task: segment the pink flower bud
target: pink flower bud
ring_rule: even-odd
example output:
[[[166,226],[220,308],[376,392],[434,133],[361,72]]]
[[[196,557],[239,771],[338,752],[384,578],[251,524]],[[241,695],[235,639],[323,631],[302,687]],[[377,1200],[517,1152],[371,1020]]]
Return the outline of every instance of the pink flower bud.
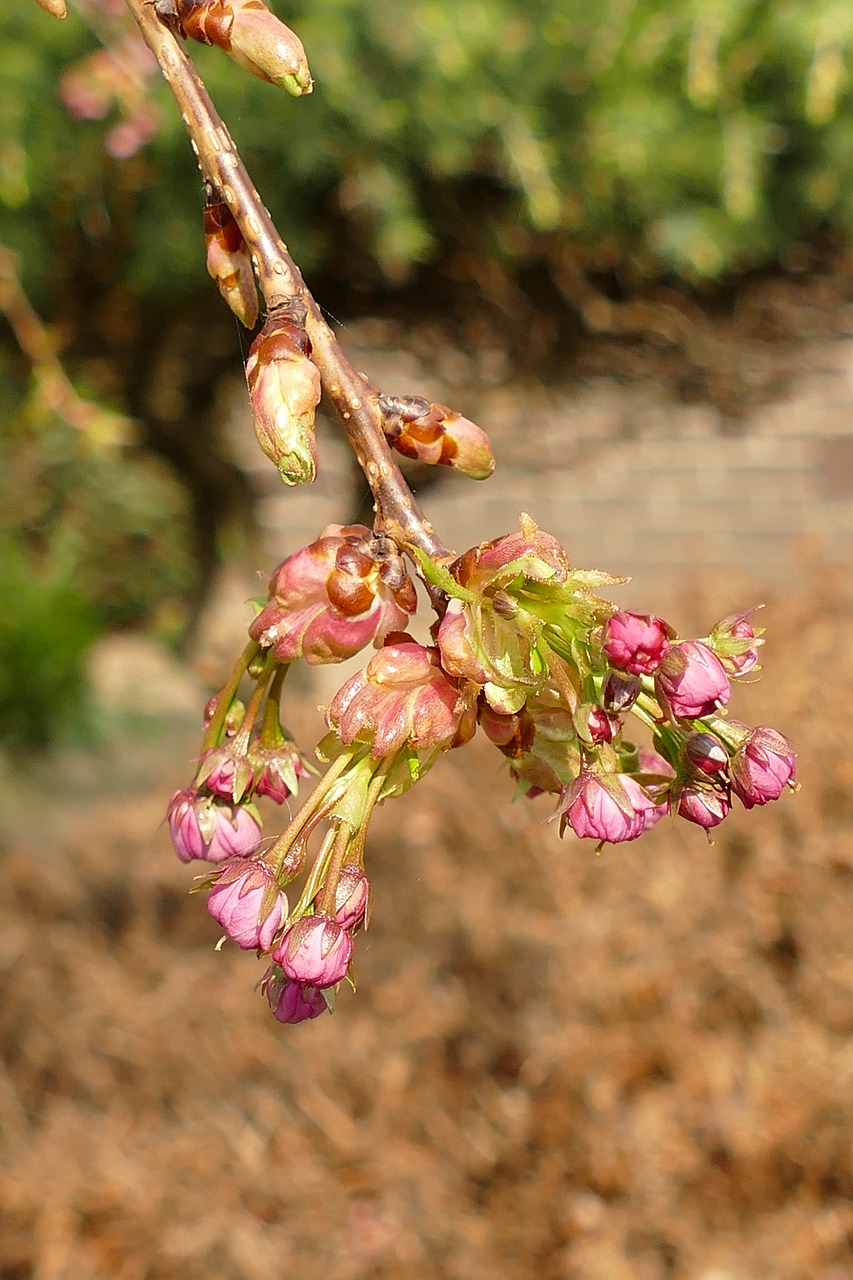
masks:
[[[564,791],[561,803],[561,836],[569,825],[578,837],[589,837],[601,842],[619,843],[636,839],[658,821],[665,807],[655,802],[633,778],[626,774],[598,774],[586,768]]]
[[[687,785],[681,789],[677,811],[680,816],[702,827],[707,830],[721,823],[730,812],[731,804],[728,796],[723,790],[697,785]]]
[[[441,668],[437,649],[424,647],[406,635],[387,644],[373,656],[364,670],[357,673],[337,692],[327,712],[327,721],[345,745],[362,742],[370,745],[374,758],[388,758],[406,746],[417,751],[433,752],[448,749],[468,742],[476,730],[476,713],[473,705],[449,680]]]
[[[194,780],[194,785],[233,803],[239,803],[252,788],[254,777],[252,768],[245,754],[229,744],[205,752],[201,760],[199,769]]]
[[[261,0],[175,0],[175,7],[185,35],[207,45],[214,44],[221,48],[240,66],[263,81],[282,87],[294,96],[310,93],[313,85],[303,46],[298,37],[275,16]]]
[[[495,461],[488,437],[478,426],[445,406],[431,403],[420,397],[409,396],[395,397],[383,394],[378,402],[384,414],[384,429],[389,442],[401,454],[431,465],[437,464],[450,466],[473,479],[487,479],[494,469]]]
[[[293,308],[293,315],[283,311],[273,312],[252,344],[246,366],[246,375],[256,435],[261,449],[275,463],[284,482],[289,485],[312,482],[316,475],[317,454],[314,427],[315,410],[321,396],[321,375],[310,359],[310,344],[303,325]]]
[[[277,1020],[285,1024],[296,1024],[300,1022],[313,1019],[327,1011],[328,1006],[322,992],[315,987],[292,982],[285,977],[278,965],[273,965],[266,973],[261,984],[271,1009]]]
[[[555,537],[539,529],[529,517],[523,516],[520,531],[481,544],[464,553],[451,567],[451,573],[461,585],[473,590],[506,586],[520,575],[533,582],[558,583],[566,582],[570,571],[570,563],[566,552]]]
[[[709,714],[728,701],[731,691],[729,680],[719,660],[704,643],[688,640],[671,646],[666,650],[655,677],[655,689],[664,709],[677,718],[694,719]]]
[[[585,704],[579,710],[579,729],[583,729],[583,739],[590,743],[612,742],[619,731],[621,726],[618,718],[610,714],[600,706]]]
[[[287,897],[280,889],[272,869],[262,858],[238,856],[227,859],[210,890],[207,906],[209,913],[241,949],[267,951],[271,946],[275,935],[288,911]]]
[[[323,989],[334,985],[345,977],[352,956],[353,944],[350,934],[328,916],[304,916],[285,932],[272,956],[281,966],[285,976],[298,983]]]
[[[360,926],[365,920],[368,912],[371,894],[370,882],[361,866],[353,862],[342,865],[335,892],[335,909],[334,920],[342,928],[348,931],[352,931]],[[314,904],[318,906],[321,894],[318,894]]]
[[[369,643],[381,644],[388,633],[403,628],[417,603],[414,587],[395,545],[386,538],[374,537],[365,526],[329,525],[315,542],[290,556],[279,567],[271,580],[269,602],[251,625],[248,633],[264,648],[272,648],[275,659],[285,663],[302,656],[309,664],[340,662],[352,656]]]
[[[256,849],[262,839],[262,829],[259,815],[253,805],[235,805],[225,804],[213,798],[200,795],[191,787],[175,793],[169,804],[167,816],[173,846],[178,857],[186,863],[196,858],[218,863],[235,854],[247,854]]]
[[[664,620],[658,617],[629,611],[620,611],[613,614],[607,621],[604,628],[603,650],[610,664],[616,669],[636,675],[651,675],[657,670],[674,632]]]
[[[732,788],[747,809],[778,799],[786,785],[793,788],[796,781],[796,758],[787,739],[775,729],[765,726],[758,726],[750,731],[738,747],[731,768]]]
[[[309,777],[311,773],[294,744],[286,742],[275,748],[264,748],[258,747],[251,752],[249,758],[257,779],[254,791],[255,796],[267,796],[279,805],[298,792],[299,779]]]
[[[245,327],[252,328],[258,319],[258,298],[251,258],[241,231],[227,205],[208,183],[204,215],[204,234],[207,256],[207,271],[216,282],[224,300]]]
[[[765,642],[761,638],[764,628],[755,628],[746,620],[761,605],[727,616],[715,625],[709,637],[709,645],[720,660],[728,675],[739,676],[747,674],[757,666],[759,654],[757,649]]]
[[[695,768],[708,775],[712,775],[726,771],[729,764],[729,757],[725,747],[719,739],[712,734],[703,732],[693,734],[688,738],[684,746],[684,753],[687,759]]]

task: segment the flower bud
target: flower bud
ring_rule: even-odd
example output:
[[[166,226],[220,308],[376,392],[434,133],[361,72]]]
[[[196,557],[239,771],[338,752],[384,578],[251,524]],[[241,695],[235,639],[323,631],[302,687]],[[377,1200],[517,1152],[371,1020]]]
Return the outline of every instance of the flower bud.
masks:
[[[353,946],[351,935],[328,916],[304,916],[285,932],[272,956],[281,965],[283,973],[294,982],[323,989],[334,985],[345,977],[352,954]]]
[[[47,13],[59,19],[65,19],[67,15],[65,0],[36,0],[36,3]]]
[[[723,821],[730,811],[731,805],[729,798],[725,791],[705,786],[689,784],[681,789],[678,804],[678,815],[702,827],[707,830],[714,827]]]
[[[270,315],[263,328],[252,344],[245,368],[256,436],[263,452],[275,463],[284,482],[289,485],[312,482],[316,477],[317,454],[314,432],[315,409],[321,398],[321,381],[319,372],[310,359],[310,344],[302,322],[280,310]]]
[[[284,742],[280,746],[267,748],[258,747],[250,752],[249,759],[256,778],[254,792],[255,796],[267,796],[277,804],[281,804],[298,793],[299,779],[309,777],[311,772],[293,743]]]
[[[440,666],[437,649],[424,647],[407,636],[402,636],[377,651],[364,670],[357,673],[337,692],[327,712],[327,721],[344,745],[360,742],[369,744],[373,758],[389,758],[405,747],[429,753],[446,750],[469,741],[476,729],[475,707],[450,681]]]
[[[729,764],[729,757],[725,747],[719,739],[712,734],[703,732],[693,734],[688,738],[684,746],[684,754],[687,759],[695,768],[708,775],[712,775],[726,771]]]
[[[185,35],[202,43],[220,47],[240,66],[263,81],[282,87],[294,96],[311,93],[313,85],[303,45],[296,35],[277,18],[261,0],[175,0],[175,7]]]
[[[253,805],[229,805],[210,797],[200,795],[191,787],[174,793],[168,807],[167,816],[173,846],[178,857],[185,863],[197,858],[219,863],[232,855],[247,854],[256,849],[262,838],[261,819]]]
[[[657,669],[674,633],[665,621],[659,617],[628,611],[617,611],[606,621],[603,636],[603,651],[609,662],[617,670],[637,675],[652,675]]]
[[[585,767],[580,774],[564,791],[561,801],[561,815],[560,834],[564,834],[566,827],[570,826],[577,836],[593,838],[601,842],[619,843],[636,839],[658,821],[666,807],[653,800],[635,779],[626,774],[599,774]]]
[[[277,1020],[285,1024],[296,1024],[300,1022],[313,1019],[327,1011],[328,1005],[321,991],[315,987],[293,982],[285,977],[278,965],[272,965],[263,978],[261,984],[273,1014]]]
[[[229,745],[211,749],[204,753],[194,781],[194,785],[233,803],[239,803],[252,788],[254,780],[254,773],[245,753]]]
[[[732,788],[747,809],[778,799],[786,786],[794,787],[797,772],[796,757],[784,735],[769,726],[758,726],[750,731],[738,747],[731,768]]]
[[[756,606],[751,609],[729,615],[716,624],[711,632],[708,643],[729,675],[740,676],[754,670],[758,662],[758,648],[765,642],[761,638],[764,628],[754,628],[747,620],[750,614],[763,606]]]
[[[395,397],[383,394],[378,401],[384,416],[384,431],[392,447],[405,456],[416,459],[424,463],[450,466],[472,479],[487,479],[494,470],[495,460],[488,437],[477,425],[445,406],[429,402],[421,397],[409,396]]]
[[[585,742],[594,744],[603,742],[610,743],[617,735],[621,726],[619,719],[606,711],[598,705],[585,703],[580,705],[575,715],[575,722],[578,728],[579,735]]]
[[[655,677],[655,690],[664,710],[677,718],[693,719],[708,715],[728,701],[731,691],[729,680],[719,660],[703,642],[687,640],[671,646],[666,650]]]
[[[289,557],[279,567],[271,580],[269,602],[249,627],[249,635],[265,649],[271,648],[276,661],[287,662],[302,656],[309,664],[336,663],[351,657],[370,642],[380,645],[388,633],[403,628],[417,604],[415,589],[395,545],[386,538],[374,537],[364,525],[329,525],[316,541]]]
[[[632,675],[627,675],[614,671],[609,671],[603,682],[601,694],[604,709],[612,713],[618,713],[629,710],[635,702],[642,688],[641,682],[638,676]]]
[[[207,906],[209,913],[241,949],[267,951],[271,946],[275,935],[288,911],[287,898],[278,885],[275,875],[263,858],[236,855],[225,862],[210,890]]]
[[[370,882],[361,866],[353,862],[342,865],[335,891],[335,907],[334,920],[343,929],[351,931],[357,928],[365,922],[368,913],[371,894]],[[317,894],[314,905],[319,905],[321,893]]]
[[[227,205],[216,193],[212,185],[208,184],[204,212],[204,233],[208,274],[216,281],[223,299],[245,327],[253,328],[258,318],[258,298],[251,258],[241,231]]]

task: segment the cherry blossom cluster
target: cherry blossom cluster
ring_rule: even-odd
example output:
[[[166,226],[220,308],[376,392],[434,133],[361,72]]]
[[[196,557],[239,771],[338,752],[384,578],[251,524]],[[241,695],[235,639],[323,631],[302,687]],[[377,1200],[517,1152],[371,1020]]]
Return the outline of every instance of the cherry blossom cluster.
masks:
[[[225,688],[209,705],[203,747],[193,784],[173,796],[167,815],[177,856],[220,864],[204,881],[210,913],[233,942],[268,958],[260,985],[276,1018],[294,1024],[333,1008],[340,982],[353,979],[354,937],[369,924],[371,887],[364,865],[366,829],[375,806],[405,792],[447,751],[470,742],[478,726],[506,757],[520,795],[553,794],[561,830],[605,844],[634,840],[670,813],[709,831],[728,815],[735,797],[748,809],[779,798],[796,780],[796,759],[784,735],[764,725],[752,729],[726,714],[734,683],[757,671],[762,629],[751,622],[753,609],[725,617],[702,639],[681,639],[660,617],[618,609],[595,592],[623,580],[596,571],[574,570],[559,541],[523,516],[519,531],[480,545],[445,565],[417,554],[419,571],[442,605],[428,645],[406,631],[418,600],[405,560],[395,542],[360,525],[333,526],[280,564],[249,628],[250,642]],[[313,771],[280,724],[280,696],[291,663],[337,664],[370,646],[375,650],[364,667],[344,683],[325,710],[326,732],[315,751],[327,770],[279,835],[264,840],[257,798],[265,796],[278,804],[296,801],[300,783]],[[639,747],[628,733],[629,716],[646,733],[647,745]],[[255,682],[245,706],[237,694],[242,682]],[[287,891],[301,877],[298,895]]]

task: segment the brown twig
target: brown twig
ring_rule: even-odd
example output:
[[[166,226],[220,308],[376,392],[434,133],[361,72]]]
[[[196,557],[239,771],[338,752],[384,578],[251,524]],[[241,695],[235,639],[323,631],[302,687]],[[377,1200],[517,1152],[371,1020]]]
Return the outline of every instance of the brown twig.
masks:
[[[320,372],[324,388],[337,409],[350,443],[373,493],[377,528],[403,546],[417,547],[435,560],[452,557],[421,510],[395,462],[383,433],[378,388],[352,367],[322,315],[245,169],[234,143],[178,37],[158,14],[153,0],[125,0],[177,101],[203,176],[215,185],[237,222],[252,255],[261,288],[268,310],[299,297],[307,310],[306,327],[312,346],[312,359]]]

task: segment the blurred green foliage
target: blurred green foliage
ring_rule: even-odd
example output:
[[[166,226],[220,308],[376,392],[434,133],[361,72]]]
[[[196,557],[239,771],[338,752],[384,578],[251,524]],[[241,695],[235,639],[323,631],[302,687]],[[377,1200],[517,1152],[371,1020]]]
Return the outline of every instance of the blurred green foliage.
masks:
[[[715,278],[783,255],[791,242],[819,224],[847,230],[853,204],[853,121],[850,80],[853,7],[834,0],[613,0],[595,5],[579,0],[306,0],[278,1],[277,10],[303,36],[317,84],[313,97],[297,101],[244,75],[218,52],[193,46],[194,54],[262,192],[305,268],[400,282],[418,262],[447,264],[461,239],[511,268],[532,255],[573,247],[592,266],[628,265],[637,273],[675,272],[692,279]],[[0,20],[0,236],[20,250],[43,287],[61,267],[62,239],[73,227],[97,254],[99,241],[111,240],[138,290],[194,290],[204,275],[198,238],[199,185],[177,113],[166,104],[163,129],[153,144],[129,162],[110,161],[101,152],[103,125],[69,120],[54,93],[59,72],[96,43],[78,16],[52,22],[27,0],[6,0]]]

